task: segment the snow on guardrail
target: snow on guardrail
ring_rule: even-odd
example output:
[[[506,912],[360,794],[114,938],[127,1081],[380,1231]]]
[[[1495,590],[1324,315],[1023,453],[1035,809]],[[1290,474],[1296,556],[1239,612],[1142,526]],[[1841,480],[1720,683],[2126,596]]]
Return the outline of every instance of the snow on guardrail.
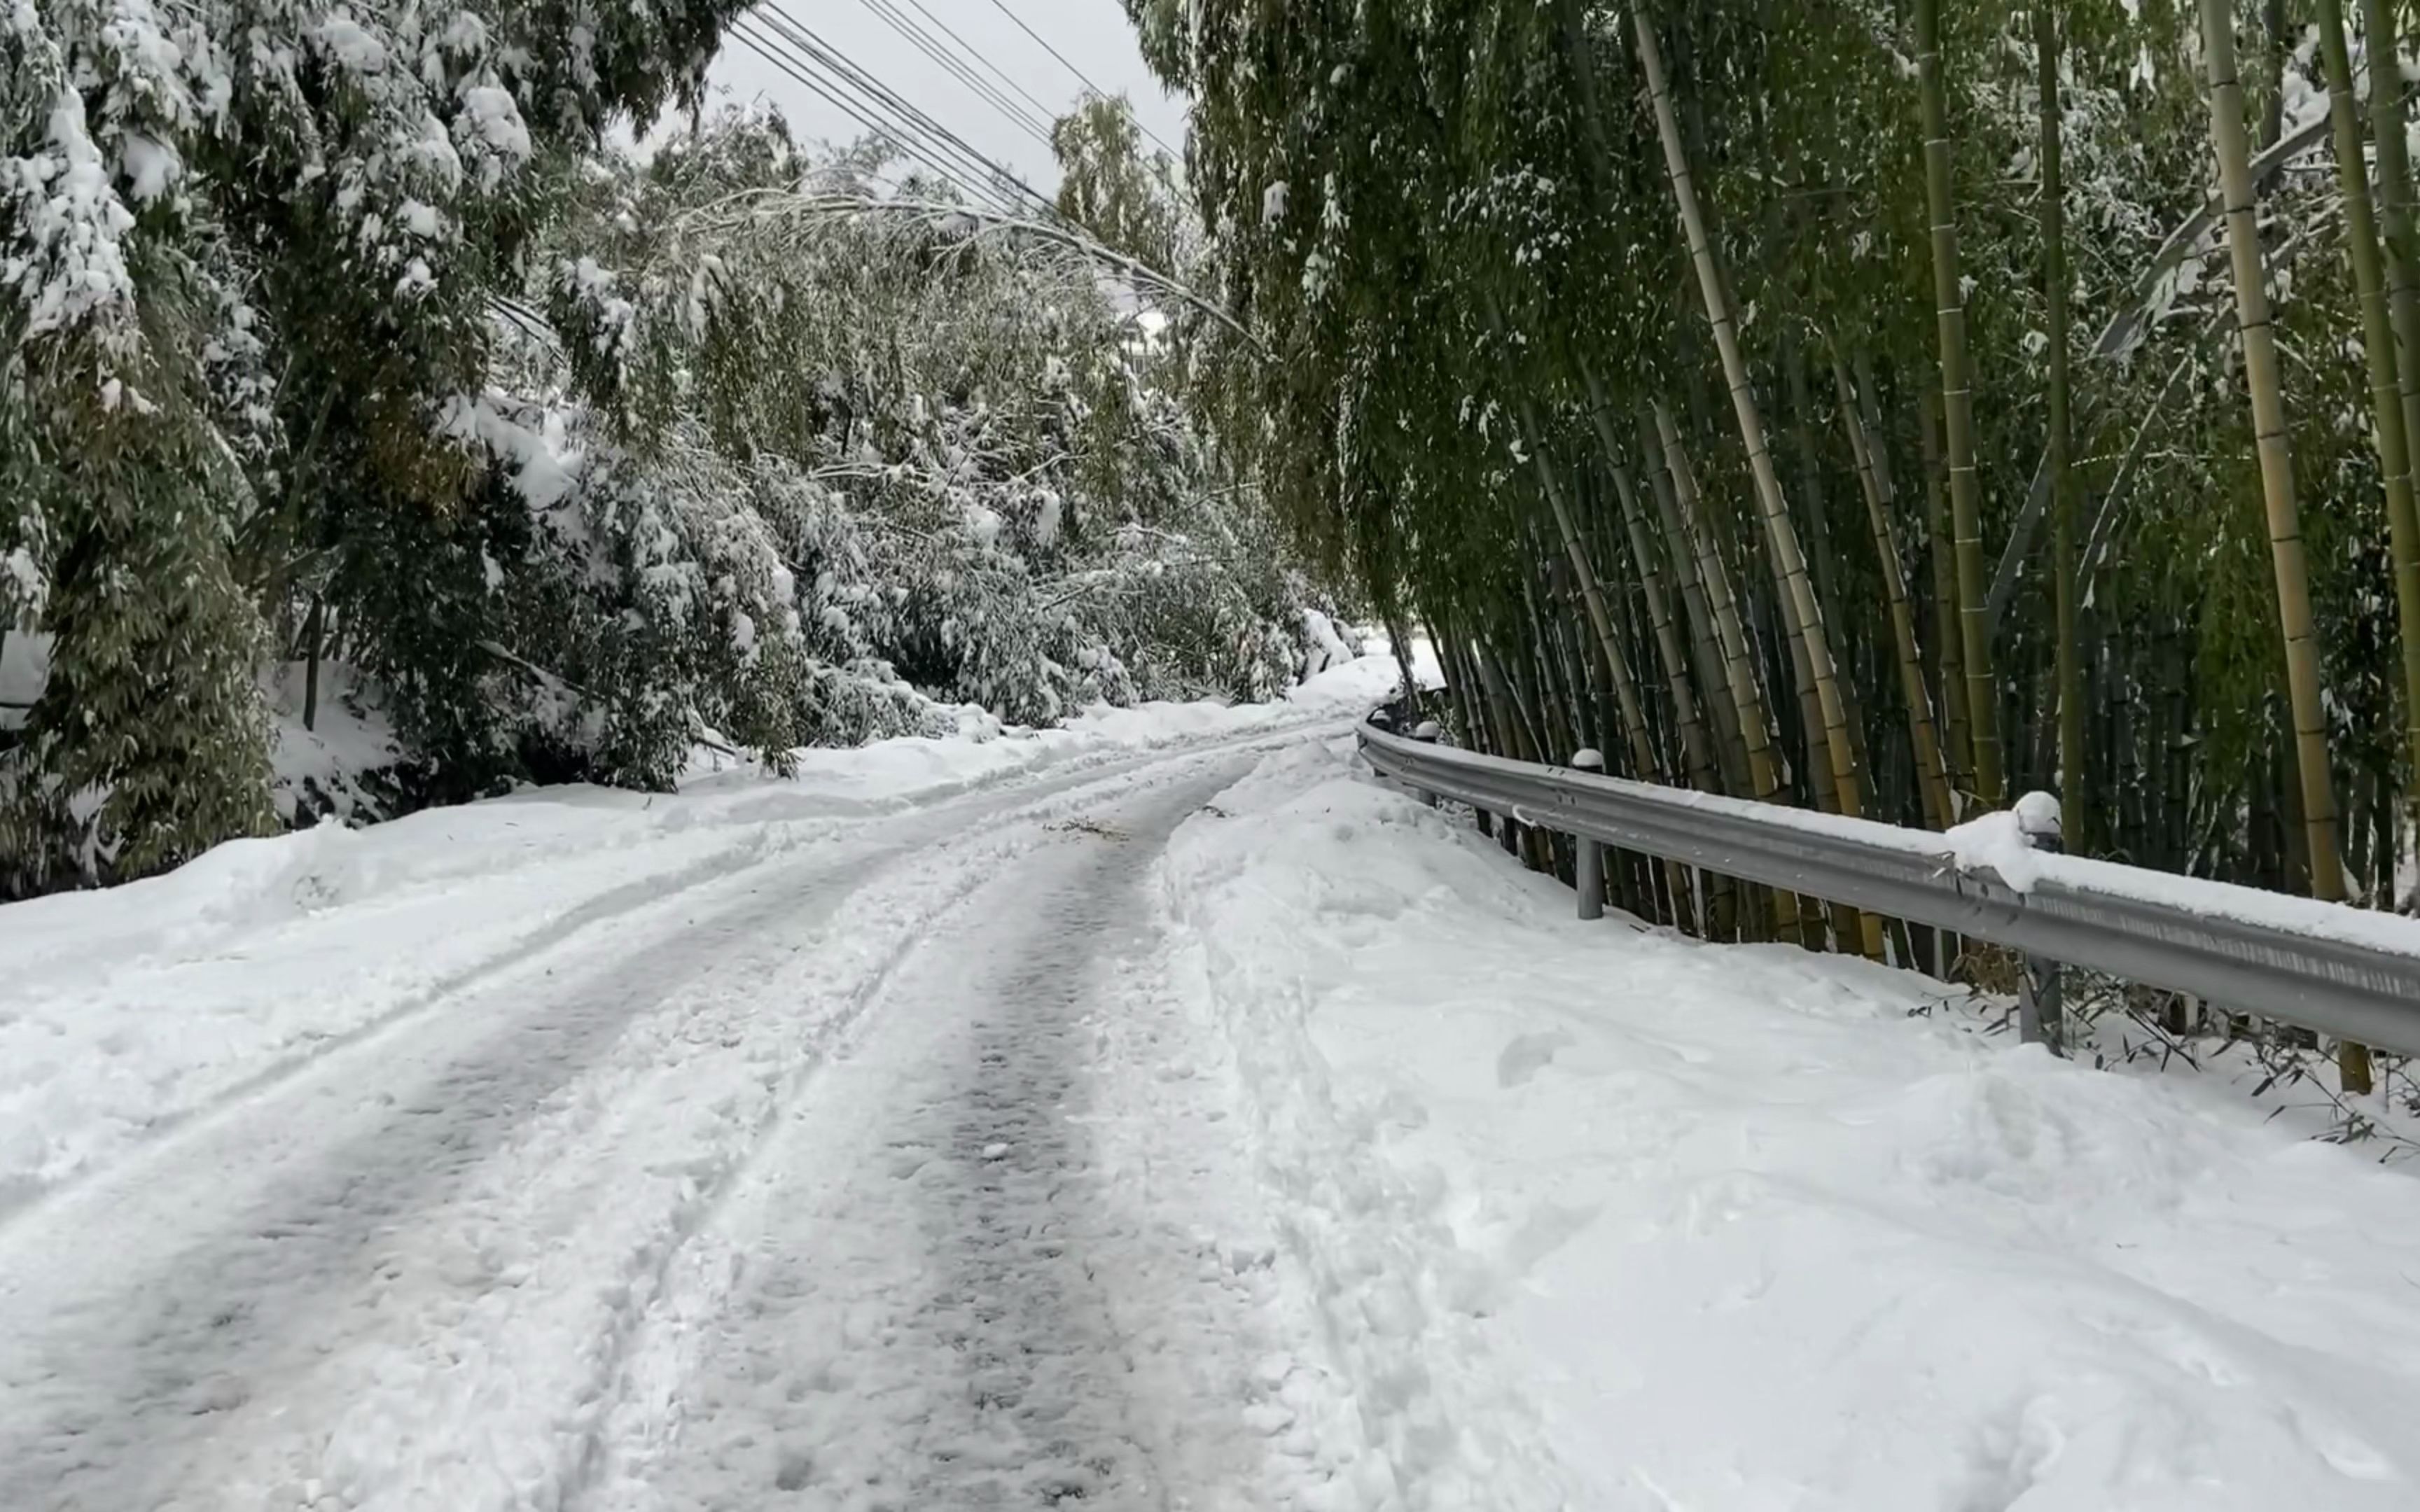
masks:
[[[1409,739],[1365,723],[1358,733],[1363,755],[1380,775],[1523,823],[1996,943],[2034,955],[2198,996],[2226,1007],[2381,1046],[2420,1052],[2420,919],[2033,849],[2024,844],[2019,814],[1995,814],[1943,834],[1497,758]]]

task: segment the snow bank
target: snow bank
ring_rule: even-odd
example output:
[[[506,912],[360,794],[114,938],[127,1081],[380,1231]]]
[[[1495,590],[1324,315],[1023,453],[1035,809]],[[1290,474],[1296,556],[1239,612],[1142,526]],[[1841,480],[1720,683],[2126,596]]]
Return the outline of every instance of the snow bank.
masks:
[[[2216,1078],[2113,1075],[1971,1033],[1928,980],[1776,947],[1709,948],[1618,921],[1575,921],[1569,894],[1410,800],[1355,777],[1342,742],[1280,753],[1181,832],[1162,877],[1169,906],[1188,927],[1197,1008],[1225,1026],[1290,1255],[1321,1298],[1337,1368],[1357,1390],[1366,1460],[1386,1467],[1404,1508],[2408,1508],[2419,1504],[2420,1183],[2340,1148],[2299,1140]]]
[[[959,740],[894,740],[854,749],[804,751],[797,778],[780,781],[744,769],[697,775],[679,794],[656,795],[580,786],[538,790],[352,830],[332,823],[276,838],[225,843],[171,873],[109,889],[59,895],[0,906],[0,1210],[104,1163],[132,1144],[298,1059],[685,887],[729,874],[772,855],[841,837],[853,821],[1003,782],[1201,741],[1272,733],[1356,714],[1392,687],[1395,665],[1381,654],[1332,670],[1271,705],[1161,704],[1085,714],[1062,730],[1013,733],[976,724]],[[280,772],[349,771],[362,750],[284,747]],[[372,742],[376,730],[323,723],[333,741]]]

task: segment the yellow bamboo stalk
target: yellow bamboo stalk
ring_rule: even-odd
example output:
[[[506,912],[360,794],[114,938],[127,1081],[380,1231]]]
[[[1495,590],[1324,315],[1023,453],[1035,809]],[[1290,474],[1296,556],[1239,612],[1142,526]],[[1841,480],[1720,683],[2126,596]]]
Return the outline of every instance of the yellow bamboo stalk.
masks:
[[[1914,615],[1904,579],[1891,513],[1895,501],[1887,475],[1878,467],[1849,376],[1836,351],[1832,363],[1841,414],[1867,505],[1893,633],[1920,789],[1929,823],[1936,829],[1947,829],[1955,820],[1947,776],[1915,631]]]
[[[1972,380],[1964,317],[1951,176],[1951,152],[1939,51],[1937,0],[1915,0],[1915,18],[1927,199],[1942,378],[1946,440],[1963,669],[1968,685],[1967,707],[1977,795],[1985,807],[1996,807],[2003,799],[2002,756],[1992,661],[1985,567],[1980,544],[1979,500],[1973,439]]]
[[[2243,353],[2279,608],[2313,897],[2340,902],[2343,891],[2322,698],[2321,668],[2312,612],[2270,301],[2265,286],[2265,255],[2260,245],[2230,0],[2199,0],[2210,95],[2213,151],[2219,171]]]
[[[1643,9],[1635,15],[1637,45],[1682,229],[1698,279],[1753,478],[1775,570],[1784,585],[1784,601],[1794,612],[1823,723],[1822,755],[1809,758],[1829,761],[1840,812],[1853,817],[1862,813],[1862,802],[1854,743],[1835,667],[1805,560],[1789,516],[1768,444],[1761,410],[1750,386],[1729,297],[1705,226],[1653,30]],[[1884,956],[1883,933],[1879,918],[1860,914],[1858,930],[1865,953],[1877,960]]]

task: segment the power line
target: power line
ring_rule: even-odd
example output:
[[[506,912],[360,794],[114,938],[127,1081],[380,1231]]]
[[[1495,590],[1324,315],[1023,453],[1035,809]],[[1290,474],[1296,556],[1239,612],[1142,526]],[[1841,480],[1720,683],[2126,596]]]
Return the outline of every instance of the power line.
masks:
[[[767,32],[762,39],[742,23],[752,18],[734,18],[733,35],[772,67],[845,114],[868,131],[891,143],[918,164],[945,180],[955,181],[964,176],[964,168],[945,168],[933,160],[931,147],[893,121],[878,118],[807,73],[778,38]],[[970,193],[983,193],[985,185],[969,185]]]
[[[936,38],[931,30],[901,9],[896,0],[861,0],[863,5],[877,7],[899,23],[912,41],[1007,118],[1028,131],[1047,148],[1049,145],[1054,114],[1045,109],[1031,109],[1010,99],[999,86],[978,73],[974,65],[985,61],[960,40],[954,45]],[[930,13],[920,5],[915,8],[930,20]]]
[[[860,0],[860,4],[1016,127],[1047,147],[1049,144],[1047,122],[1031,116],[1001,94],[998,88],[975,74],[966,62],[888,0]]]
[[[733,35],[771,66],[872,132],[895,144],[906,155],[944,180],[954,182],[970,177],[964,166],[949,167],[935,159],[947,159],[947,152],[939,152],[916,131],[897,120],[882,118],[879,107],[865,108],[833,91],[829,73],[821,83],[805,70],[817,69],[813,59],[803,59],[775,33],[765,29],[761,39],[753,28],[762,25],[754,16],[734,18]],[[1000,208],[1008,206],[995,186],[985,183],[979,173],[963,185],[968,193]]]
[[[990,3],[1095,95],[1105,100],[1110,98],[1109,92],[1101,88],[1008,7],[1004,0],[990,0]],[[1137,115],[1135,118],[1138,127],[1165,151],[1181,160],[1182,155],[1149,129]]]
[[[854,120],[865,131],[894,140],[896,133],[864,115],[849,101],[841,98],[803,73],[792,62],[772,51],[752,32],[748,25],[750,18],[743,14],[733,18],[731,27],[734,37],[763,60]],[[899,143],[904,149],[908,144]]]
[[[979,62],[996,77],[1024,99],[1044,120],[1055,122],[1062,112],[1041,101],[985,54],[974,47],[946,23],[927,9],[921,0],[908,0],[908,4],[954,40],[966,54]]]
[[[942,170],[945,177],[968,177],[970,189],[988,189],[994,197],[1020,194],[1040,207],[1051,204],[999,162],[980,151],[832,44],[801,23],[777,4],[762,8],[749,19],[781,39],[814,70],[864,98],[866,108],[886,118],[885,133],[923,148],[929,162],[957,164]]]
[[[1052,204],[1001,163],[976,148],[799,21],[778,3],[764,6],[753,18],[845,78],[856,90],[879,101],[882,107],[915,126],[964,162],[971,164],[978,177],[987,173],[999,181],[994,187],[1005,186],[1047,208]]]

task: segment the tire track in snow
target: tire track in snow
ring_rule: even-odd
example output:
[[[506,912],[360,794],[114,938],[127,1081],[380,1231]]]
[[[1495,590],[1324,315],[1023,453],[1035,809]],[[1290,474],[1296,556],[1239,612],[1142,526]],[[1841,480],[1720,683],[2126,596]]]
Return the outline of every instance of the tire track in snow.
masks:
[[[1134,922],[1142,874],[1180,819],[1227,783],[1223,779],[1179,793],[1177,804],[1159,803],[1137,829],[1079,830],[1070,842],[1097,856],[1074,883],[1046,896],[1020,951],[985,974],[947,1095],[913,1112],[893,1138],[894,1160],[929,1161],[906,1179],[921,1210],[919,1227],[939,1271],[927,1327],[956,1355],[964,1390],[937,1393],[915,1452],[930,1459],[915,1488],[914,1505],[1050,1505],[1116,1497],[1133,1505],[1168,1504],[1149,1447],[1136,1441],[1122,1390],[1133,1362],[1106,1304],[1104,1269],[1124,1257],[1102,1253],[1124,1236],[1105,1207],[1084,1131],[1075,1123],[1089,1035],[1084,1012],[1098,993],[1123,985],[1099,956],[1143,946]]]
[[[439,979],[371,1019],[316,1041],[300,1053],[285,1056],[186,1109],[152,1120],[141,1143],[118,1158],[84,1168],[67,1180],[31,1190],[11,1200],[0,1196],[0,1230],[23,1220],[43,1208],[147,1155],[193,1127],[265,1098],[330,1059],[469,995],[569,944],[581,943],[597,928],[627,922],[634,915],[659,909],[668,900],[784,858],[767,853],[760,842],[742,842],[672,872],[618,885],[576,905],[513,942],[507,949]]]
[[[276,1059],[189,1107],[158,1117],[132,1149],[57,1181],[21,1190],[0,1183],[0,1237],[46,1207],[141,1161],[154,1159],[178,1140],[274,1096],[280,1089],[350,1054],[375,1054],[395,1034],[576,949],[595,948],[606,932],[624,927],[647,928],[691,896],[715,893],[768,869],[796,864],[801,851],[904,827],[901,851],[1011,814],[1055,796],[1107,783],[1167,764],[1282,744],[1322,722],[1304,718],[1244,734],[1203,741],[1183,740],[1141,752],[1079,757],[1062,766],[995,774],[902,799],[817,799],[775,792],[729,812],[721,822],[739,833],[729,846],[669,872],[620,884],[576,904],[498,951],[428,983],[381,1013]]]
[[[778,918],[819,922],[846,898],[852,879],[828,877],[817,895],[753,894],[684,933],[691,949],[654,949],[556,986],[533,1007],[480,1000],[498,1011],[498,1026],[470,1043],[398,1045],[395,1069],[407,1072],[396,1092],[361,1099],[342,1081],[319,1081],[287,1109],[283,1136],[240,1123],[222,1131],[236,1137],[198,1142],[174,1191],[140,1190],[103,1212],[70,1212],[70,1236],[118,1241],[132,1254],[163,1229],[181,1241],[177,1252],[97,1288],[63,1271],[31,1276],[3,1262],[13,1361],[0,1369],[0,1506],[150,1507],[179,1493],[188,1470],[176,1446],[208,1435],[210,1420],[247,1404],[257,1387],[377,1326],[381,1293],[429,1258],[410,1254],[413,1218],[461,1205],[480,1167],[612,1050],[631,1021],[705,985],[766,969],[747,942]],[[268,1164],[273,1178],[225,1213],[199,1210],[225,1178]],[[508,1274],[481,1275],[474,1253],[438,1261],[453,1287],[514,1284]]]
[[[599,1510],[807,1507],[875,1512],[1072,1506],[1169,1509],[1279,1507],[1265,1441],[1292,1424],[1293,1410],[1272,1404],[1293,1367],[1255,1362],[1248,1341],[1269,1293],[1266,1244],[1229,1245],[1181,1225],[1160,1186],[1187,1183],[1193,1101],[1171,1095],[1149,1159],[1177,1167],[1170,1176],[1104,1169],[1091,1088],[1098,1064],[1137,1024],[1156,1023],[1155,932],[1141,884],[1170,831],[1233,776],[1227,770],[1146,796],[999,878],[891,978],[878,1011],[766,1157],[658,1314],[632,1362],[605,1473],[582,1506]]]
[[[597,972],[548,984],[533,967],[456,1006],[462,1011],[379,1039],[380,1057],[335,1057],[210,1121],[149,1160],[45,1207],[40,1223],[0,1234],[0,1329],[12,1342],[0,1365],[0,1504],[10,1508],[200,1506],[545,1506],[579,1485],[629,1322],[787,1098],[930,918],[984,878],[968,851],[1009,854],[1032,841],[1001,835],[1191,767],[1202,754],[1185,751],[1036,784],[988,814],[954,805],[913,816],[893,842],[793,859],[708,916]],[[752,1037],[764,1063],[735,1066],[753,1113],[696,1149],[696,1169],[627,1168],[666,1138],[628,1136],[593,1174],[563,1173],[597,1127],[608,1130],[667,1049],[694,1052],[702,1062],[746,1055]],[[756,1013],[765,987],[886,865],[921,856],[871,939],[858,939],[848,982],[828,982],[804,1043],[778,1013]],[[601,1299],[540,1296],[557,1274],[593,1284],[594,1272],[557,1264],[589,1221],[582,1205],[622,1201],[614,1182],[643,1177],[667,1192],[671,1227],[625,1235]],[[575,1315],[586,1333],[562,1359],[488,1358],[479,1352],[541,1305]],[[669,1089],[704,1103],[716,1083],[699,1073]],[[486,1010],[496,1018],[465,1045],[459,1022]],[[730,1119],[718,1106],[689,1121]]]

